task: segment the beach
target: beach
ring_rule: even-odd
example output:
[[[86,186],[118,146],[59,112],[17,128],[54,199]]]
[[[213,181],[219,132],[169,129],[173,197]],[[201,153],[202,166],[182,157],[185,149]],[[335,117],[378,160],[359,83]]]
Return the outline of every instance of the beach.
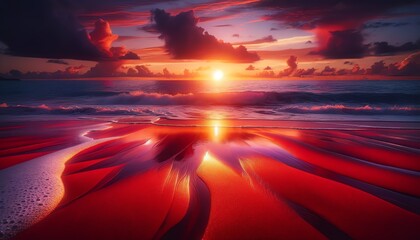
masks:
[[[87,119],[83,118],[49,120],[1,121],[1,170],[2,238],[31,239],[263,239],[269,238],[306,239],[417,239],[420,220],[419,162],[420,130],[418,122],[360,121],[291,121],[219,119],[187,120],[164,118],[124,117],[109,122],[104,118]]]
[[[186,0],[109,0],[105,1],[47,0],[3,0],[0,10],[0,240],[185,240],[246,240],[291,239],[420,240],[420,31],[420,1],[362,1]]]

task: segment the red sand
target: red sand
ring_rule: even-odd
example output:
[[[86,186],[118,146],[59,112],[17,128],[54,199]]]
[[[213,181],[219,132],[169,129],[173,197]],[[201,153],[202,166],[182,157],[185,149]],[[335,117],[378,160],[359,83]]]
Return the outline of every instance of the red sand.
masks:
[[[176,126],[158,126],[150,124],[109,123],[112,128],[91,131],[85,136],[96,139],[118,137],[83,150],[67,162],[62,178],[65,188],[65,194],[60,204],[50,215],[17,235],[15,239],[150,239],[154,238],[197,239],[316,239],[340,238],[371,239],[415,239],[420,237],[420,181],[419,142],[420,130],[412,129],[412,124],[401,125],[406,129],[386,129],[390,124],[380,122],[380,128],[372,128],[376,123],[366,123],[370,128],[358,127],[350,123],[352,130],[346,124],[336,123],[234,121],[222,122],[173,121]],[[6,124],[1,125],[0,167],[5,168],[40,155],[77,144],[77,136],[89,126],[93,129],[97,122],[89,121],[58,121],[54,122]],[[35,132],[22,131],[15,135],[9,134],[20,129],[28,129],[31,124],[38,124]],[[171,120],[161,120],[158,124],[171,124]],[[249,128],[231,128],[231,126],[254,126]],[[199,125],[202,127],[188,127],[184,125]],[[341,126],[347,129],[328,129]],[[322,129],[297,129],[318,127]],[[272,126],[263,128],[255,126]]]

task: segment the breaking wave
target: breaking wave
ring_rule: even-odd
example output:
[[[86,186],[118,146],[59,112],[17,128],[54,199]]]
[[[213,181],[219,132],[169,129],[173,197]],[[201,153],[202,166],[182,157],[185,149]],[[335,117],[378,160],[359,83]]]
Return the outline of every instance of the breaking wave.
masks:
[[[206,107],[202,108],[196,107],[195,112],[188,108],[164,106],[149,106],[145,105],[137,106],[120,106],[122,105],[106,106],[97,105],[95,106],[51,106],[44,104],[34,106],[26,105],[9,105],[6,103],[0,103],[0,115],[15,114],[41,114],[64,115],[82,115],[127,116],[159,116],[175,118],[201,118],[205,117]],[[287,114],[324,114],[371,115],[420,115],[420,108],[408,106],[391,106],[383,107],[367,105],[356,106],[352,106],[340,104],[330,105],[314,105],[310,106],[300,105],[286,105],[282,107],[274,106],[261,106],[241,108],[236,115],[228,114],[233,108],[223,108],[218,110],[225,112],[226,117],[243,117],[260,118],[266,116],[277,116]],[[248,113],[250,112],[256,113],[253,115]]]
[[[97,103],[102,104],[133,105],[216,105],[239,106],[268,106],[290,104],[308,103],[313,104],[362,104],[366,105],[371,104],[407,104],[420,105],[420,95],[416,94],[400,93],[327,93],[295,92],[259,92],[255,91],[237,92],[201,93],[175,94],[148,93],[140,91],[133,91],[131,92],[121,93],[117,95],[105,97],[97,99]]]
[[[304,106],[298,106],[288,107],[276,110],[280,112],[298,113],[303,114],[307,113],[318,114],[359,114],[368,115],[387,114],[394,115],[392,114],[407,115],[415,115],[420,114],[420,108],[412,107],[403,107],[399,106],[385,107],[373,107],[369,105],[359,106],[353,107],[355,106],[347,106],[341,104],[337,105],[333,105],[311,106],[310,107]]]

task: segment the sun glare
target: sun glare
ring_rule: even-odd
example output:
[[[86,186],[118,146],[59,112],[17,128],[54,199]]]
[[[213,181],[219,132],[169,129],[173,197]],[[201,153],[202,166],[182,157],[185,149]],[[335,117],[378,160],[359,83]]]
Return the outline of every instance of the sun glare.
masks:
[[[213,80],[217,81],[221,81],[223,79],[224,73],[220,70],[215,70],[213,73]]]

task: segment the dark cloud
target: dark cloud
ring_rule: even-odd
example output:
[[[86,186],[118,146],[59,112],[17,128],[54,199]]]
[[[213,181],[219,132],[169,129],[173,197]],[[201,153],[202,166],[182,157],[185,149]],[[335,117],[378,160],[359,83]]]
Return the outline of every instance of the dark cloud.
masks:
[[[266,67],[262,70],[267,71],[271,70],[273,69],[269,66]]]
[[[310,44],[314,43],[310,40],[309,40],[304,43],[306,44]]]
[[[347,65],[353,65],[353,62],[349,61],[344,61],[344,64]]]
[[[122,65],[123,63],[119,61],[107,61],[103,62],[99,62],[93,67],[84,74],[84,77],[118,77],[125,76],[124,70],[122,69]]]
[[[281,77],[293,75],[293,74],[297,68],[298,64],[297,61],[297,57],[292,55],[287,59],[287,61],[286,62],[288,66],[289,67],[285,69],[279,73],[279,77]]]
[[[270,31],[277,31],[279,29],[275,28],[270,28]]]
[[[307,0],[286,0],[282,1],[274,0],[262,0],[255,4],[259,7],[271,9],[273,11],[277,10],[274,14],[268,15],[267,14],[266,19],[279,20],[293,27],[304,29],[313,29],[319,27],[329,27],[338,25],[346,29],[356,28],[362,23],[366,21],[380,16],[390,10],[418,2],[415,0],[402,0],[398,1],[388,0],[342,0],[338,1],[334,0],[321,0],[317,1]]]
[[[47,60],[47,63],[52,63],[56,64],[69,65],[69,63],[61,59],[51,59]]]
[[[138,66],[135,66],[136,71],[137,69],[137,76],[144,77],[150,77],[154,76],[154,75],[151,70],[144,65],[137,65]]]
[[[5,74],[6,76],[19,79],[62,79],[79,78],[83,76],[80,72],[82,72],[80,71],[86,67],[84,65],[80,65],[78,66],[71,66],[67,67],[64,71],[62,70],[58,70],[54,72],[37,72],[29,71],[24,73],[20,71],[15,69],[11,70],[8,74]]]
[[[271,71],[262,71],[256,74],[257,77],[266,78],[272,78],[277,77],[274,72],[275,71],[269,70]]]
[[[252,71],[257,69],[252,65],[249,65],[245,70]]]
[[[404,44],[399,46],[391,45],[387,42],[376,42],[372,44],[370,50],[372,55],[393,55],[397,53],[405,52],[414,51],[420,50],[420,39],[415,42],[408,42]]]
[[[163,76],[166,78],[169,78],[174,77],[174,74],[170,72],[167,68],[165,68],[161,71],[163,72]]]
[[[384,74],[386,73],[387,67],[386,68],[385,64],[383,60],[381,61],[376,62],[371,66],[370,70],[371,68],[371,74]]]
[[[39,0],[40,1],[24,0],[4,0],[0,9],[1,22],[0,20],[0,40],[8,46],[7,53],[13,55],[33,57],[74,59],[91,60],[105,59],[109,57],[101,51],[89,40],[89,36],[84,29],[78,22],[75,16],[71,10],[71,6],[65,1]]]
[[[367,23],[362,26],[363,29],[374,29],[388,27],[398,27],[403,26],[411,24],[407,22],[369,22],[371,23]]]
[[[319,52],[323,55],[328,58],[336,59],[345,58],[360,58],[364,56],[367,51],[367,47],[363,43],[363,37],[360,31],[354,30],[344,30],[342,31],[334,31],[330,32],[331,35],[328,41],[326,46]]]
[[[254,5],[265,9],[269,9],[272,14],[264,16],[263,20],[276,20],[294,28],[314,31],[318,39],[319,47],[318,53],[330,58],[356,58],[363,57],[365,53],[363,42],[363,37],[358,30],[360,30],[366,22],[374,19],[381,18],[385,15],[392,16],[399,7],[404,7],[413,4],[419,4],[419,0],[402,0],[398,1],[388,0],[342,0],[338,1],[334,0],[321,0],[317,1],[309,0],[286,0],[282,1],[272,0],[261,0]],[[350,37],[351,40],[346,41],[346,37]]]
[[[259,44],[263,43],[276,42],[277,40],[271,35],[261,38],[250,41],[241,42],[233,43],[235,45],[246,45]]]
[[[0,41],[7,45],[7,54],[20,56],[61,59],[69,59],[92,60],[98,61],[103,60],[116,60],[109,52],[110,45],[106,45],[115,40],[115,35],[110,35],[106,36],[98,35],[96,29],[102,26],[95,26],[94,32],[88,34],[84,28],[79,22],[75,14],[79,9],[80,6],[89,2],[45,0],[34,1],[30,0],[4,0],[0,9]]]
[[[236,37],[239,38],[241,36],[238,34],[233,34],[232,37]]]
[[[197,26],[198,19],[194,15],[193,11],[182,12],[175,16],[173,16],[161,9],[156,9],[152,11],[152,19],[155,23],[154,28],[161,34],[160,38],[164,40],[166,49],[175,59],[211,59],[224,60],[234,62],[253,62],[259,60],[259,56],[255,53],[248,52],[246,48],[242,46],[235,48],[230,44],[220,41],[211,35],[202,28]]]
[[[321,71],[320,75],[334,75],[336,71],[336,68],[331,67],[329,66],[325,66],[325,68]]]
[[[398,72],[394,75],[416,76],[420,76],[420,52],[418,52],[416,53],[410,54],[410,55],[399,63],[397,64],[397,68]]]
[[[307,69],[297,69],[293,75],[293,76],[300,77],[309,76],[314,75],[314,74],[316,70],[315,68],[311,68]]]
[[[408,55],[405,59],[400,62],[394,63],[387,65],[384,61],[380,61],[376,62],[368,69],[365,71],[369,74],[383,75],[400,76],[420,76],[420,52],[419,52]]]
[[[130,60],[137,60],[141,58],[135,53],[133,52],[127,52],[126,54],[120,57],[119,58],[119,59]]]
[[[292,55],[292,56],[289,57],[287,61],[287,65],[292,69],[296,69],[297,67],[297,57]]]
[[[22,76],[22,72],[19,70],[13,69],[9,71],[9,75],[13,78],[15,78],[20,79]]]

